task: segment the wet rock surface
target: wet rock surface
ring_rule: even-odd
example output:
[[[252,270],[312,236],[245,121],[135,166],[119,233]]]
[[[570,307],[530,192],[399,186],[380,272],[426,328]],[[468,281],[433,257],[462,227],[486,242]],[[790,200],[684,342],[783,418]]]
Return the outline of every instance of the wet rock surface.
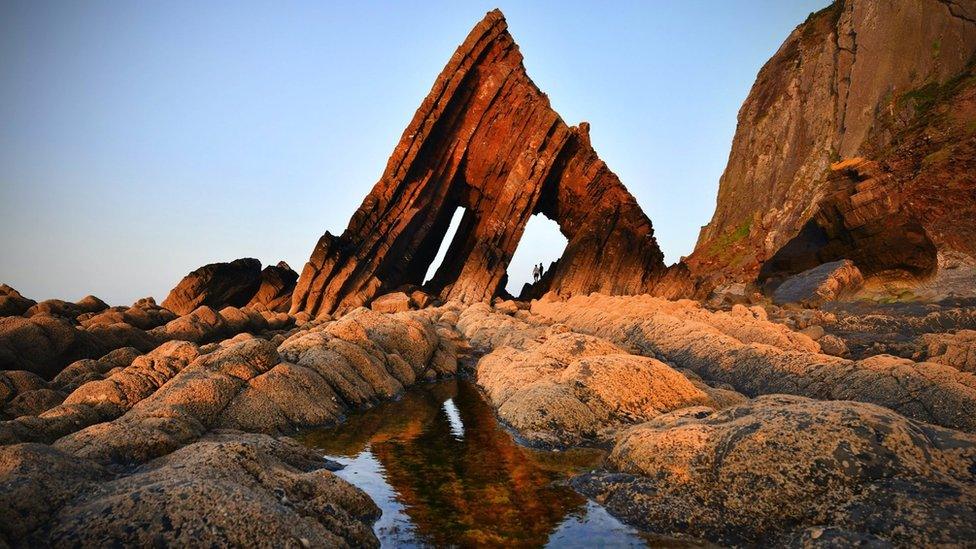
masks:
[[[376,546],[371,526],[379,511],[363,493],[324,469],[330,464],[287,439],[248,433],[289,434],[299,428],[337,423],[347,415],[400,395],[409,385],[456,373],[460,340],[452,325],[441,320],[442,311],[432,309],[390,315],[359,309],[334,322],[313,323],[266,339],[243,332],[225,340],[226,326],[214,333],[220,341],[202,345],[184,340],[167,341],[145,355],[135,348],[121,348],[101,358],[78,360],[49,381],[24,370],[0,372],[4,414],[15,419],[0,422],[0,523],[6,543],[15,545],[82,544],[176,544],[206,540],[216,544],[246,545],[282,542],[298,546]],[[189,325],[243,322],[272,322],[259,313],[233,308],[216,313],[204,306],[206,314],[191,315]]]
[[[366,495],[326,470],[329,464],[292,440],[230,432],[216,432],[202,440],[118,475],[88,460],[45,445],[23,444],[0,447],[0,530],[8,542],[18,545],[171,545],[203,544],[245,546],[272,542],[296,546],[362,547],[379,545],[369,528],[379,511]]]

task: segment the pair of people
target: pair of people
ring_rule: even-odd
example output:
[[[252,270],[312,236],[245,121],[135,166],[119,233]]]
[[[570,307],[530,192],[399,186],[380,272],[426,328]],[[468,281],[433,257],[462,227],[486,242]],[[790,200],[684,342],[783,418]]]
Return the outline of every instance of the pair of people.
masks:
[[[533,276],[534,282],[538,282],[542,278],[544,274],[544,269],[542,263],[534,266],[533,271]]]

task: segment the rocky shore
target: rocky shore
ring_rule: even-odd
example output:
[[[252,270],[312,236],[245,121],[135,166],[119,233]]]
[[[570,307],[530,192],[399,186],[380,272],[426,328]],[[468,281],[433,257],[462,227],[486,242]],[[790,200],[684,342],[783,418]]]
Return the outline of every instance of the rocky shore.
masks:
[[[359,308],[339,317],[317,319],[229,306],[217,312],[204,304],[182,316],[144,300],[129,308],[48,302],[21,307],[21,315],[4,317],[0,337],[17,343],[22,324],[59,325],[75,340],[99,335],[90,319],[112,316],[118,329],[160,338],[146,352],[108,335],[82,351],[91,354],[55,369],[71,354],[61,353],[36,372],[11,368],[0,373],[5,421],[0,422],[0,522],[6,544],[17,546],[111,541],[129,544],[210,540],[216,544],[376,545],[370,526],[379,513],[364,494],[330,472],[334,467],[287,437],[305,428],[341,423],[345,417],[397,396],[415,383],[461,374],[472,376],[502,421],[526,444],[546,448],[600,447],[611,451],[603,467],[575,479],[574,486],[629,523],[655,533],[729,543],[813,544],[864,541],[901,544],[976,543],[971,517],[976,515],[976,436],[971,411],[976,403],[976,378],[968,366],[970,333],[943,324],[969,325],[965,307],[943,310],[944,322],[923,324],[938,331],[915,335],[938,363],[881,355],[856,359],[827,355],[810,328],[833,329],[823,313],[799,329],[795,319],[769,317],[783,311],[771,302],[709,310],[698,302],[594,294],[586,297],[467,305],[420,298],[378,300],[377,310]],[[166,323],[147,330],[123,319],[141,310]]]

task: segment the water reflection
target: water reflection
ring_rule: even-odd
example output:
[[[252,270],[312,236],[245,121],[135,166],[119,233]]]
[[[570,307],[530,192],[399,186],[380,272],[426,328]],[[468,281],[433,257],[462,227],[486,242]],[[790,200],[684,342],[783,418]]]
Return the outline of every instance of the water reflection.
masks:
[[[347,467],[338,474],[366,491],[384,512],[374,529],[384,546],[542,546],[549,542],[557,546],[640,546],[644,544],[638,534],[568,487],[557,483],[582,469],[595,466],[605,457],[596,449],[555,452],[537,451],[519,446],[497,422],[492,410],[472,384],[454,380],[410,390],[400,401],[388,403],[358,415],[338,427],[306,433],[301,440]]]

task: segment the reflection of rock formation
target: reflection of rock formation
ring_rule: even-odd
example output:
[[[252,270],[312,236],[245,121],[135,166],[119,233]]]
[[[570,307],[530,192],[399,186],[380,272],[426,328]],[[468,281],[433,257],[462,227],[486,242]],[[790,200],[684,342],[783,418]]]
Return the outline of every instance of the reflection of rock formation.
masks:
[[[421,284],[457,209],[465,208],[459,228],[428,289],[445,296],[471,302],[487,300],[504,287],[506,270],[529,218],[538,212],[557,222],[569,243],[550,280],[551,287],[563,293],[633,293],[646,289],[663,271],[662,255],[653,236],[651,224],[634,199],[589,145],[588,123],[569,128],[526,74],[521,55],[501,13],[493,10],[478,24],[452,57],[404,133],[381,178],[354,215],[340,238],[326,233],[317,244],[293,295],[292,312],[306,311],[314,315],[363,305],[379,294],[407,284]]]
[[[400,401],[388,403],[351,417],[341,426],[304,435],[304,442],[328,454],[353,456],[369,447],[386,471],[386,480],[394,489],[421,538],[435,546],[458,545],[463,546],[511,544],[536,546],[544,544],[550,533],[569,513],[581,510],[584,499],[570,489],[553,485],[554,481],[565,476],[565,469],[575,469],[573,452],[549,455],[518,446],[498,424],[491,408],[473,385],[465,382],[449,381],[406,394]],[[453,399],[463,425],[463,436],[458,436],[443,405],[448,398]]]
[[[415,438],[405,440],[401,438],[374,445],[373,450],[388,472],[388,480],[397,490],[420,534],[436,546],[456,545],[467,546],[490,544],[542,545],[553,529],[568,513],[582,505],[583,499],[569,489],[553,486],[555,474],[541,468],[528,451],[516,445],[509,435],[497,424],[491,409],[470,384],[460,384],[455,400],[465,427],[465,437],[460,439],[452,435],[451,426],[442,408],[436,408],[441,417]]]

